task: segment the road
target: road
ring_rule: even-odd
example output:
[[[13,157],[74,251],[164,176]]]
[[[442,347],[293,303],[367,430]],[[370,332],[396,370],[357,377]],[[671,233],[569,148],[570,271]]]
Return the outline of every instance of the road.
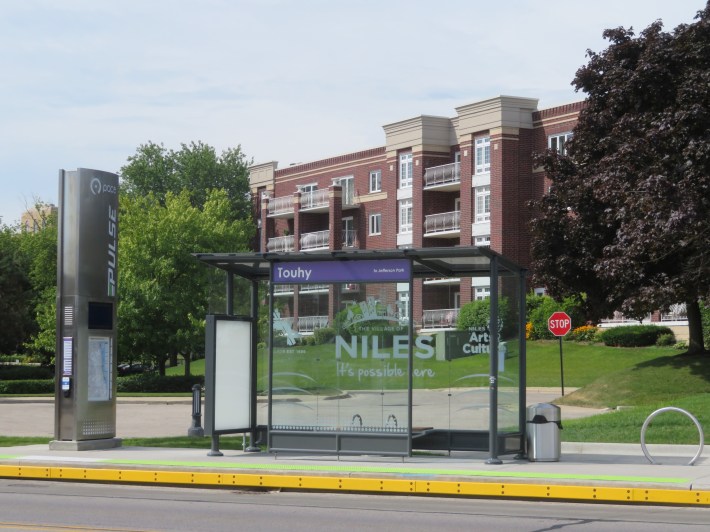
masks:
[[[708,512],[707,508],[688,508],[567,503],[460,499],[449,498],[228,490],[65,483],[0,479],[0,530],[62,532],[69,530],[116,531],[199,531],[228,530],[314,532],[397,530],[419,531],[446,530],[546,531],[558,529],[589,532],[633,531],[654,532],[707,530]]]

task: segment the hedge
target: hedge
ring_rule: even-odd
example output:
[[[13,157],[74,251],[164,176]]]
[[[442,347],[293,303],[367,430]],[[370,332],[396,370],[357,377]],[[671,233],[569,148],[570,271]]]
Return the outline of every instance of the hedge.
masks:
[[[639,347],[655,345],[660,335],[673,335],[672,329],[664,326],[648,325],[631,325],[627,326],[620,326],[604,330],[600,335],[602,341],[605,345],[615,347]]]
[[[204,385],[204,376],[193,375],[187,376],[182,375],[174,376],[161,376],[156,373],[141,373],[117,378],[117,392],[142,393],[170,393],[191,392],[192,388],[194,384]]]
[[[54,378],[54,369],[47,366],[6,365],[0,365],[0,380],[33,380],[50,379]]]
[[[117,391],[131,393],[172,393],[191,392],[194,384],[204,385],[204,376],[163,376],[153,373],[144,373],[117,378]],[[26,379],[24,380],[0,380],[0,394],[55,394],[54,379]]]
[[[53,379],[28,379],[26,380],[0,380],[0,394],[54,394],[55,390],[54,381]]]

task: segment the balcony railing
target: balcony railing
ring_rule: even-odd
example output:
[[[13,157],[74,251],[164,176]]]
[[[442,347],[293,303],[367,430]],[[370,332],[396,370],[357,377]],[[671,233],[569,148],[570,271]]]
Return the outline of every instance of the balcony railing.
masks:
[[[425,233],[427,234],[447,232],[456,231],[460,231],[460,211],[451,211],[453,212],[442,213],[425,216]]]
[[[327,293],[329,288],[329,284],[302,284],[299,289],[299,293],[303,294],[312,293],[323,293],[323,292]]]
[[[457,183],[460,183],[461,179],[460,174],[460,162],[427,168],[425,171],[424,180],[424,187],[431,187]]]
[[[275,216],[294,213],[293,200],[293,196],[283,196],[285,197],[270,198],[268,204],[268,216]]]
[[[303,316],[298,318],[297,326],[299,333],[312,333],[317,329],[324,328],[328,326],[328,316]]]
[[[329,248],[329,230],[323,230],[325,231],[320,231],[308,233],[304,233],[301,237],[300,242],[300,249],[305,251],[314,249]]]
[[[289,284],[275,284],[273,290],[274,296],[291,295],[295,292],[295,285]]]
[[[292,234],[287,236],[269,238],[267,245],[267,251],[272,252],[285,252],[294,251],[295,248],[294,237]]]
[[[661,321],[687,321],[687,309],[685,303],[678,303],[670,306],[669,311],[661,314]]]
[[[358,248],[357,236],[357,232],[354,230],[342,230],[342,246],[346,248]]]
[[[423,311],[422,324],[423,328],[455,328],[457,324],[459,310],[457,307],[452,309],[439,309],[425,310]]]
[[[425,278],[423,282],[429,285],[456,285],[460,284],[460,278],[448,277],[438,277],[434,278]]]
[[[329,203],[329,193],[328,189],[324,189],[301,193],[301,209],[310,209],[322,207],[328,207]]]

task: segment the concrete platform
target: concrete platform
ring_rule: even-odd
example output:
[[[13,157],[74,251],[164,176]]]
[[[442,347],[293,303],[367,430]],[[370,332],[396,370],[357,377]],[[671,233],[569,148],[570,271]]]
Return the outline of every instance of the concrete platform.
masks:
[[[657,464],[649,463],[638,444],[563,443],[560,460],[556,462],[532,462],[501,455],[501,464],[486,464],[487,453],[418,454],[403,458],[372,456],[351,457],[258,453],[224,450],[221,457],[206,456],[209,450],[126,447],[98,450],[51,449],[48,444],[0,448],[0,478],[180,485],[253,490],[291,489],[422,495],[509,498],[523,499],[710,506],[710,459],[705,452],[693,466],[686,465],[698,451],[698,446],[673,446],[649,445],[648,450]],[[139,399],[118,401],[118,438],[134,434],[145,436],[186,435],[191,423],[191,402],[187,400],[147,400]],[[52,437],[53,401],[11,400],[2,397],[0,434],[8,435],[8,420],[15,420],[11,431],[17,435],[32,435],[30,428],[42,428],[34,434]],[[528,402],[548,402],[553,391],[528,393]],[[562,419],[568,419],[576,413],[563,407]],[[40,413],[49,420],[31,417],[31,413]],[[129,417],[121,417],[126,408],[131,411]]]

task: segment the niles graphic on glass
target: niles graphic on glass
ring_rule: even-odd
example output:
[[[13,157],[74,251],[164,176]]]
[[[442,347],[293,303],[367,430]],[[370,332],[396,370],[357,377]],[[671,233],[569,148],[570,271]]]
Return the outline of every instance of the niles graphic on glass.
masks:
[[[107,330],[113,329],[113,303],[93,302],[88,302],[88,329]]]

